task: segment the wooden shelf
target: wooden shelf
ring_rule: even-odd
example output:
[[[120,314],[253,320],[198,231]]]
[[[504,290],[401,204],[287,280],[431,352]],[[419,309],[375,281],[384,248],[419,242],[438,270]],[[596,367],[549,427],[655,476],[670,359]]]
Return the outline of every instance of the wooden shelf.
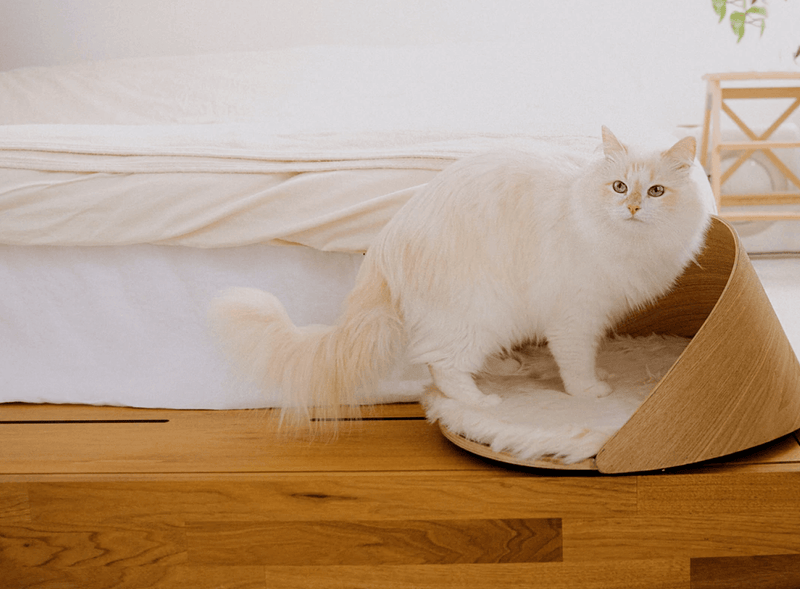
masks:
[[[744,88],[721,88],[721,94],[723,99],[782,98],[795,98],[800,97],[800,88],[796,87],[746,87]]]
[[[721,207],[731,206],[764,205],[795,205],[800,204],[800,193],[796,192],[786,192],[784,193],[777,192],[773,193],[751,194],[738,194],[730,195],[726,194],[721,196]],[[786,214],[786,212],[782,212],[779,214]]]
[[[741,141],[737,142],[722,142],[717,147],[721,150],[725,151],[742,150],[746,150],[750,151],[761,150],[771,148],[795,148],[800,147],[800,142],[796,141]]]
[[[789,80],[796,80],[800,79],[800,72],[784,71],[775,71],[769,72],[753,71],[747,72],[733,72],[711,73],[703,75],[703,79],[709,81],[743,81],[766,80],[774,80],[778,79]]]
[[[723,217],[729,221],[769,221],[792,220],[800,220],[800,212],[782,212],[778,213],[760,212],[731,212],[723,211]]]
[[[771,150],[800,148],[800,141],[777,141],[769,139],[800,105],[800,72],[729,72],[704,75],[707,85],[706,107],[699,158],[703,166],[710,170],[711,185],[720,215],[729,220],[765,219],[764,214],[759,212],[748,213],[741,211],[731,215],[721,209],[728,197],[722,195],[722,184],[748,159],[750,154],[760,151],[767,157],[791,184],[800,189],[800,180]],[[759,136],[730,108],[726,101],[740,99],[787,99],[794,99],[793,103]],[[745,135],[746,139],[739,141],[722,141],[721,116],[723,111]],[[724,151],[745,151],[723,174],[721,166]],[[768,204],[772,196],[766,195],[750,195],[746,200],[740,198],[739,202],[744,205]],[[794,212],[787,211],[786,213],[770,212],[769,219],[793,220],[798,218]],[[765,87],[762,82],[766,80],[781,80],[794,82],[790,85]],[[723,83],[736,82],[745,83],[745,87],[722,87]],[[788,204],[788,200],[778,204]],[[709,152],[711,161],[708,167]]]

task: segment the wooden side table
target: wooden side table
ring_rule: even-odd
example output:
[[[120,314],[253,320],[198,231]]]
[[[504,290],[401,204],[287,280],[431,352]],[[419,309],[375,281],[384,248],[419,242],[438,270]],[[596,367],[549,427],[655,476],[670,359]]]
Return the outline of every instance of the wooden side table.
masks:
[[[711,168],[711,185],[721,216],[729,220],[774,220],[791,219],[800,220],[800,212],[785,211],[767,212],[721,212],[722,206],[774,205],[800,204],[800,192],[775,192],[760,194],[721,195],[721,186],[753,153],[760,150],[790,182],[800,189],[800,180],[771,150],[778,148],[800,148],[800,141],[779,141],[769,140],[772,135],[800,105],[800,72],[743,72],[708,74],[702,78],[707,81],[707,97],[700,152],[701,163],[706,166],[710,142]],[[731,108],[725,100],[742,99],[762,99],[793,98],[794,102],[784,111],[766,131],[757,136]],[[735,141],[723,141],[720,124],[721,112],[725,112],[746,136],[747,140]],[[723,174],[721,173],[722,151],[744,151]],[[795,80],[798,84],[789,86],[767,87],[761,85],[761,80]],[[722,88],[724,82],[745,82],[735,87]],[[746,82],[757,82],[751,86]]]

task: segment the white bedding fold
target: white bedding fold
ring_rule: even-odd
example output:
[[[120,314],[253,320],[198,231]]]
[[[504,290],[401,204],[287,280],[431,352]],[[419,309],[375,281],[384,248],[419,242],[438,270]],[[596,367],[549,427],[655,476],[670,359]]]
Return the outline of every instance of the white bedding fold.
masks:
[[[95,173],[161,173],[184,172],[221,173],[289,173],[373,169],[409,169],[440,170],[455,159],[474,153],[505,147],[532,149],[554,144],[593,148],[592,139],[581,136],[536,137],[521,135],[433,133],[421,132],[375,132],[308,134],[270,134],[268,129],[255,124],[214,124],[210,125],[18,125],[0,126],[0,163],[1,167],[45,171]]]
[[[212,248],[264,243],[305,245],[324,251],[360,252],[367,249],[372,238],[413,193],[417,186],[428,181],[436,172],[415,170],[342,171],[298,174],[215,174],[193,173],[139,174],[125,175],[97,173],[44,172],[0,168],[0,243],[15,245],[107,246],[145,243]]]
[[[304,245],[324,251],[365,252],[376,234],[417,189],[454,160],[472,153],[502,148],[548,151],[559,145],[595,150],[596,139],[574,136],[539,138],[526,136],[470,135],[401,132],[299,135],[270,135],[256,126],[228,125],[164,125],[142,126],[94,125],[0,125],[0,243],[19,245],[80,245],[103,246],[144,243],[210,247],[227,247],[263,243]]]

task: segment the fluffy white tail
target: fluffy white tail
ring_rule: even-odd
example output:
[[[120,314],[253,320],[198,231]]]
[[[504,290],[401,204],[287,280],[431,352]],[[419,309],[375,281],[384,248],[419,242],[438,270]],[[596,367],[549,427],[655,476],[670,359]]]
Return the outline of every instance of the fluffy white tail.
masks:
[[[356,288],[348,297],[343,314],[334,326],[314,325],[299,327],[295,326],[276,297],[259,289],[235,288],[226,292],[211,305],[210,320],[232,360],[246,376],[264,388],[279,387],[282,395],[282,423],[297,426],[310,421],[333,421],[352,414],[352,410],[366,399],[371,389],[391,365],[403,341],[403,326],[393,306],[387,284],[379,274],[362,268]]]

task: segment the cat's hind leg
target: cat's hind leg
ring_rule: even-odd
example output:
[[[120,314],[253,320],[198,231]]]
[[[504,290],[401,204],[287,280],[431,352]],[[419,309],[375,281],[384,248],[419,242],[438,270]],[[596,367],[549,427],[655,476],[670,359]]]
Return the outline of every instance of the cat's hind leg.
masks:
[[[471,373],[441,364],[430,364],[429,368],[435,384],[444,395],[452,399],[471,405],[479,407],[490,407],[498,405],[502,398],[494,394],[485,394],[477,387]]]
[[[547,336],[549,348],[558,365],[560,374],[567,393],[573,396],[592,397],[596,398],[608,396],[612,391],[612,387],[597,376],[605,377],[605,374],[598,374],[596,367],[596,357],[600,338],[593,335],[591,330],[562,329],[551,331]]]
[[[497,395],[486,395],[476,385],[472,375],[479,372],[488,356],[502,346],[490,331],[473,318],[476,314],[470,309],[461,309],[452,304],[450,308],[431,309],[429,304],[407,305],[403,313],[408,335],[408,357],[411,362],[428,365],[433,380],[438,389],[447,397],[473,406],[486,407],[498,405],[502,399]],[[473,301],[479,296],[475,293],[466,293],[463,298]]]

